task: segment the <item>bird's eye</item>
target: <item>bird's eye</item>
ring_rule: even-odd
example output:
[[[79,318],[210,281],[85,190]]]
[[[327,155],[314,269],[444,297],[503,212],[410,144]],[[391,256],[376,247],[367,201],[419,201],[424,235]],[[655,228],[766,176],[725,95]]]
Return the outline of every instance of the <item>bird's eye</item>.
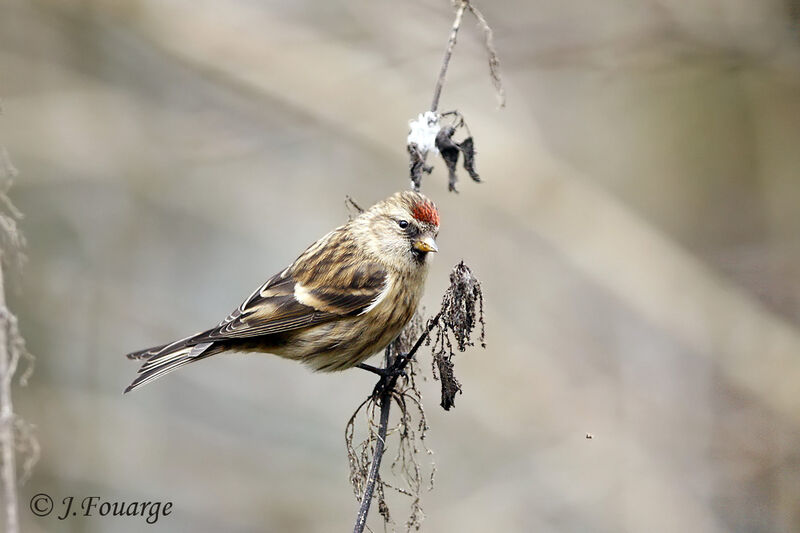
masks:
[[[404,229],[408,227],[409,226],[409,222],[405,220],[398,220],[398,224],[400,228]]]

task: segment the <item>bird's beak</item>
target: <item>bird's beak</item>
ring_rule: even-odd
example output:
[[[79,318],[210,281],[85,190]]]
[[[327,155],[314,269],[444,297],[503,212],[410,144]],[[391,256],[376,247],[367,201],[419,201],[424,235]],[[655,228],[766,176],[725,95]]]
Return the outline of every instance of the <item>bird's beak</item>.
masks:
[[[413,245],[414,249],[421,252],[438,252],[438,248],[433,238],[429,236],[425,236],[415,241]]]

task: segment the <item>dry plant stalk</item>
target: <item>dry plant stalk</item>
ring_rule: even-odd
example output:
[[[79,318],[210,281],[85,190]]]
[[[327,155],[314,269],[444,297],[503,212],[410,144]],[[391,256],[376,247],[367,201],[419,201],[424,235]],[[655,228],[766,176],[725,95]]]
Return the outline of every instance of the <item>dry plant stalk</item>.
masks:
[[[4,149],[0,147],[0,230],[0,478],[4,504],[4,532],[13,533],[19,532],[19,516],[17,494],[17,453],[24,457],[20,484],[28,478],[39,455],[39,446],[33,434],[33,427],[14,413],[11,391],[14,377],[18,369],[20,360],[27,360],[28,366],[19,378],[19,384],[25,385],[33,369],[33,358],[26,350],[24,341],[19,332],[17,320],[5,304],[4,267],[14,266],[20,267],[25,259],[21,251],[25,241],[18,230],[17,221],[22,215],[11,202],[7,194],[16,173]]]
[[[433,488],[435,465],[431,460],[429,475],[425,476],[420,456],[433,454],[425,442],[428,427],[421,395],[416,383],[417,369],[414,360],[409,360],[404,375],[393,389],[387,391],[386,399],[398,405],[400,417],[392,427],[388,427],[389,408],[383,410],[383,397],[376,398],[373,394],[358,407],[348,422],[345,433],[346,446],[350,465],[350,479],[356,498],[360,501],[371,481],[375,492],[379,510],[386,524],[393,523],[385,496],[387,488],[411,498],[411,511],[406,523],[407,529],[418,529],[424,516],[421,505],[421,494],[425,479],[429,479],[429,490]],[[423,334],[423,318],[417,312],[406,328],[387,350],[387,360],[392,361],[401,353],[409,353],[415,340]],[[398,435],[398,442],[391,468],[392,474],[402,482],[403,486],[392,485],[382,479],[378,470],[380,463],[372,459],[384,453],[387,435]],[[365,418],[367,433],[361,442],[355,443],[355,430],[357,418],[360,413]]]
[[[488,54],[489,74],[494,87],[499,107],[505,107],[505,91],[500,73],[500,62],[494,43],[493,32],[482,13],[468,0],[455,0],[456,13],[454,21],[449,37],[439,75],[436,82],[430,112],[420,116],[420,121],[424,117],[428,122],[428,126],[438,130],[441,119],[451,114],[458,118],[458,122],[450,126],[442,127],[435,139],[435,149],[416,135],[410,136],[407,145],[411,183],[414,190],[420,190],[423,173],[431,174],[433,167],[426,164],[428,151],[437,151],[442,155],[449,172],[448,188],[450,192],[458,192],[456,185],[457,177],[455,170],[459,154],[464,153],[464,168],[475,182],[481,182],[475,169],[475,153],[474,140],[470,134],[462,115],[459,111],[438,112],[439,102],[444,85],[449,64],[461,25],[464,13],[468,10],[476,19],[484,37],[484,46]],[[453,135],[461,126],[466,128],[468,137],[460,143],[453,141]]]
[[[418,370],[414,358],[423,344],[430,346],[433,359],[439,370],[433,374],[442,384],[442,407],[448,410],[454,406],[454,396],[462,390],[453,372],[454,348],[462,352],[476,343],[472,340],[473,332],[480,326],[479,343],[485,348],[483,297],[480,283],[463,261],[453,268],[450,277],[451,284],[444,294],[440,311],[423,325],[422,316],[418,313],[386,352],[387,367],[395,371],[387,387],[379,389],[380,395],[372,394],[356,410],[349,420],[345,430],[345,438],[350,466],[350,480],[361,507],[354,531],[363,531],[371,499],[374,491],[385,525],[394,525],[385,496],[387,488],[411,498],[411,512],[405,524],[407,531],[419,529],[424,515],[421,504],[421,495],[425,479],[429,479],[429,490],[433,488],[435,465],[431,460],[429,477],[425,475],[419,456],[433,454],[424,441],[428,428],[420,390],[417,385]],[[380,476],[379,469],[388,436],[398,435],[397,450],[391,468],[393,475],[402,481],[402,486],[391,485]],[[367,434],[361,442],[355,443],[355,425],[360,414],[366,419]],[[393,402],[399,408],[399,420],[389,429],[389,407]]]
[[[480,333],[478,337],[481,347],[485,349],[485,325],[482,288],[480,283],[463,261],[454,267],[450,275],[451,284],[444,295],[440,312],[434,328],[435,332],[431,351],[433,356],[432,367],[434,378],[441,380],[441,405],[446,411],[455,406],[455,395],[462,392],[461,385],[454,375],[453,368],[454,347],[462,353],[466,348],[475,344],[472,340],[473,331],[480,325]]]
[[[414,358],[423,342],[430,346],[432,333],[433,376],[442,384],[441,405],[447,411],[454,406],[455,396],[463,390],[453,371],[454,347],[462,352],[469,346],[473,346],[472,333],[480,325],[479,343],[485,348],[485,326],[483,310],[483,296],[480,283],[462,260],[453,270],[450,277],[451,283],[444,296],[440,311],[423,326],[422,317],[417,313],[401,335],[385,351],[385,373],[371,394],[356,410],[345,428],[345,438],[350,466],[350,480],[360,505],[353,533],[362,533],[366,527],[366,522],[373,495],[377,497],[379,511],[384,520],[384,527],[394,525],[385,496],[387,487],[412,499],[410,516],[406,522],[407,531],[418,530],[424,517],[420,501],[423,476],[419,458],[420,453],[433,454],[424,441],[428,429],[420,392],[416,384],[417,369]],[[500,107],[505,106],[505,95],[499,71],[499,61],[493,42],[493,34],[484,17],[468,0],[455,0],[454,5],[456,11],[436,85],[430,110],[412,122],[407,144],[412,189],[417,191],[421,188],[422,174],[433,171],[425,162],[429,151],[439,151],[449,170],[449,191],[456,192],[458,158],[463,154],[464,167],[475,183],[481,180],[475,168],[475,153],[474,140],[460,111],[437,112],[447,72],[464,14],[467,10],[475,16],[484,35],[484,43],[489,55],[490,77],[495,88]],[[404,486],[389,485],[380,475],[380,467],[389,434],[398,434],[398,448],[392,467],[393,474],[403,482]],[[360,413],[366,418],[367,436],[355,445],[355,424]],[[392,403],[396,403],[400,412],[396,425],[389,430],[389,416]],[[452,138],[457,130],[463,127],[469,136],[459,143]],[[445,116],[455,117],[455,123],[441,128],[440,121]],[[347,205],[361,212],[360,207],[348,196]],[[433,485],[435,465],[431,460],[430,489]]]

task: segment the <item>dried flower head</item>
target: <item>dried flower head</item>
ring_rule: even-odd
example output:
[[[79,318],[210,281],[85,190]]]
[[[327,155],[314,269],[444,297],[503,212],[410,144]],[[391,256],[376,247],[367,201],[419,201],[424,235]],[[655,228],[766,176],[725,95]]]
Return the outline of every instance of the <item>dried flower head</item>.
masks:
[[[433,329],[435,330],[432,349],[434,367],[434,377],[438,376],[442,384],[441,405],[446,411],[453,407],[456,394],[462,392],[461,384],[454,375],[453,365],[454,347],[460,352],[473,345],[472,335],[477,326],[480,325],[480,333],[478,337],[481,347],[485,348],[485,326],[483,304],[483,296],[481,284],[462,260],[452,271],[450,275],[451,284],[443,296],[442,306]]]

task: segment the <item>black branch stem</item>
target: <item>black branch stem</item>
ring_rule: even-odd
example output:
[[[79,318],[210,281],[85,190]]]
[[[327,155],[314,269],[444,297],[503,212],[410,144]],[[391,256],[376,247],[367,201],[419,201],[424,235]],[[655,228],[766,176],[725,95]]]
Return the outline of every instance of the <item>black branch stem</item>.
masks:
[[[416,353],[428,337],[430,333],[440,320],[442,313],[441,311],[428,321],[425,329],[408,353],[397,359],[390,365],[387,358],[387,369],[391,367],[394,375],[389,385],[386,389],[391,393],[394,389],[397,378],[401,375],[405,368],[414,357]]]
[[[393,388],[387,387],[380,397],[380,416],[377,441],[364,492],[361,502],[354,528],[354,533],[363,533],[372,499],[385,447],[385,441],[387,433]],[[385,352],[386,366],[387,370],[392,365],[391,348],[387,347]]]
[[[435,86],[431,109],[432,112],[437,112],[439,101],[444,84],[449,63],[455,46],[463,15],[469,4],[469,0],[461,0],[457,9],[455,18],[448,41],[438,79]]]
[[[380,466],[384,452],[391,402],[396,382],[396,378],[384,390],[379,398],[380,406],[380,417],[378,431],[378,436],[373,457],[354,528],[354,533],[363,533],[371,504]],[[403,357],[397,359],[397,365],[392,361],[391,348],[387,347],[385,357],[386,363],[384,368],[388,369],[394,366],[399,373],[407,366],[440,319],[442,313],[440,311],[435,317],[429,320],[425,329],[408,353]]]
[[[387,390],[381,397],[381,407],[378,437],[364,493],[357,517],[354,529],[354,533],[363,533],[371,503],[377,477],[385,447],[385,441],[387,432],[391,401],[391,391]]]
[[[423,343],[428,337],[430,333],[439,321],[441,317],[442,313],[441,311],[430,320],[429,320],[427,325],[424,331],[417,340],[411,349],[408,353],[404,361],[402,368],[411,360]]]

